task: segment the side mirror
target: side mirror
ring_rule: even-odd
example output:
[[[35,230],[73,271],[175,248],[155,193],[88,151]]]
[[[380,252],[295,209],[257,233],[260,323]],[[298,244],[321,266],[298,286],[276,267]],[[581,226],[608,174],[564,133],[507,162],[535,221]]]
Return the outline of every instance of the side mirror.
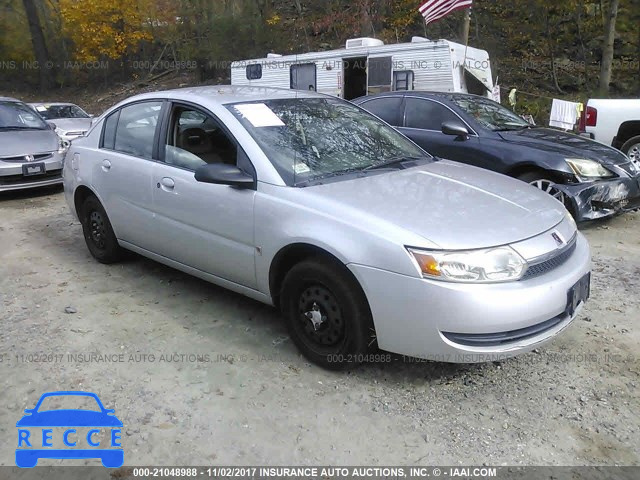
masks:
[[[195,178],[198,182],[214,184],[227,185],[242,188],[252,188],[255,184],[253,177],[247,174],[235,166],[225,164],[215,163],[201,166],[195,170]]]
[[[49,126],[50,129],[55,131],[57,127],[55,123],[51,122],[48,122]]]
[[[465,141],[469,139],[469,132],[465,126],[458,122],[453,121],[443,122],[441,127],[444,134],[449,135],[456,136],[458,140]]]

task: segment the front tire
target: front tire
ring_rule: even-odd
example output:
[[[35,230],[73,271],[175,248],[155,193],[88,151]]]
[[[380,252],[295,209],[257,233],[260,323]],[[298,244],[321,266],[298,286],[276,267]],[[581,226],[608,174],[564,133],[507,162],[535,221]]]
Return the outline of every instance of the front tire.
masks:
[[[527,183],[547,193],[560,202],[566,207],[567,205],[567,200],[565,194],[554,186],[558,183],[554,180],[553,176],[544,171],[539,172],[528,172],[518,176],[518,179]]]
[[[122,259],[124,251],[119,245],[116,237],[106,212],[98,199],[94,196],[89,196],[84,202],[81,209],[81,223],[86,244],[92,256],[99,262],[105,264],[111,264],[117,262]]]
[[[303,261],[292,268],[285,277],[282,288],[281,304],[288,330],[293,341],[305,357],[321,367],[332,370],[340,370],[356,366],[366,360],[365,355],[375,343],[375,333],[369,307],[364,293],[357,282],[345,267],[321,258],[315,258]]]

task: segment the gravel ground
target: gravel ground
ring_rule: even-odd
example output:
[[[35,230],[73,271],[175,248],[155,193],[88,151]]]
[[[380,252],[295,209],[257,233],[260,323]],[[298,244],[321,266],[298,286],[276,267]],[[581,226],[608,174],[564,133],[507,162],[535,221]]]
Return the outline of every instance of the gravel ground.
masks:
[[[25,408],[32,408],[42,393],[54,390],[86,390],[96,392],[124,423],[125,465],[284,464],[456,465],[461,464],[518,465],[640,465],[639,332],[636,327],[640,308],[640,214],[629,214],[582,228],[592,245],[594,260],[592,299],[572,326],[552,343],[534,353],[503,362],[478,365],[452,365],[429,362],[409,362],[394,356],[391,363],[369,364],[351,372],[331,373],[310,365],[299,355],[273,309],[138,256],[116,266],[102,266],[89,257],[78,223],[69,214],[60,189],[0,196],[0,406],[0,438],[7,439],[0,451],[0,465],[13,465],[15,425]],[[38,465],[56,465],[61,461],[43,460]]]

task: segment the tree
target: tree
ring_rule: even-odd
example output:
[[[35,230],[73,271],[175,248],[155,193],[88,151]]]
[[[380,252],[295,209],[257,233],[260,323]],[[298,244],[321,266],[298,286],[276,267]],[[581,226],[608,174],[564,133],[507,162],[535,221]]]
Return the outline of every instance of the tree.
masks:
[[[95,61],[102,57],[113,59],[118,59],[127,54],[129,50],[138,47],[142,41],[151,39],[150,31],[151,21],[147,16],[152,9],[149,0],[87,0],[80,2],[73,0],[60,0],[60,11],[63,21],[63,28],[66,35],[73,41],[76,58],[80,62]]]
[[[46,43],[36,5],[33,0],[22,0],[27,18],[35,58],[38,63],[39,69],[40,88],[43,92],[48,89],[50,85],[50,71],[46,67],[49,57]]]
[[[619,0],[610,0],[608,9],[605,17],[603,47],[599,82],[600,94],[608,94],[612,73],[612,66],[614,54],[614,46],[616,31],[616,23],[619,4]]]

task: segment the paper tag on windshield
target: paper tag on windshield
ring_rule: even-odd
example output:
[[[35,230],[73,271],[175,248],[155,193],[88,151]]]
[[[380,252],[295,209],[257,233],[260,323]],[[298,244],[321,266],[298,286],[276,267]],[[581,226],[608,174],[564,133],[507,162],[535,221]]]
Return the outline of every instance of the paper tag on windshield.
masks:
[[[266,127],[285,126],[284,122],[264,103],[259,103],[257,104],[246,104],[236,105],[235,109],[255,127]]]
[[[36,109],[38,112],[43,112],[47,110],[47,107],[43,106],[37,106]]]
[[[310,172],[311,170],[307,164],[300,162],[297,163],[295,163],[294,168],[294,172],[297,174],[304,174]]]

